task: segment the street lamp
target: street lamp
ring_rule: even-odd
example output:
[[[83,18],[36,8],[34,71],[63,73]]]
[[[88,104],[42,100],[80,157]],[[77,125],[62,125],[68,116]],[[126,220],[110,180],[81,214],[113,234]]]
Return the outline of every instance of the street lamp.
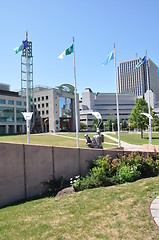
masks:
[[[114,132],[114,123],[112,123],[112,132]]]
[[[122,132],[122,123],[120,123],[120,128]]]
[[[152,138],[151,129],[151,125],[150,123],[148,128],[149,130],[149,144],[152,144]],[[146,113],[141,113],[141,115],[144,115],[149,118],[149,124],[153,118],[150,114]]]
[[[47,126],[46,121],[47,123],[48,119],[47,117],[44,121],[45,128],[45,132],[47,132]]]

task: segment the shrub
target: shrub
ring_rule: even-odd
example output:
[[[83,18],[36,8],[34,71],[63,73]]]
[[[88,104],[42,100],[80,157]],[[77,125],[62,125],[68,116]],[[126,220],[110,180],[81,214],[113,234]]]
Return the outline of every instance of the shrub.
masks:
[[[50,196],[54,196],[60,191],[64,188],[68,186],[69,186],[68,180],[67,182],[63,177],[59,177],[58,179],[54,178],[50,180],[48,180],[42,183],[42,186],[46,186],[47,188],[47,190],[45,194]]]
[[[110,156],[100,156],[95,160],[93,160],[90,166],[90,170],[88,174],[85,178],[79,178],[75,180],[72,184],[73,188],[77,191],[83,190],[89,188],[94,188],[102,186],[108,186],[126,182],[131,182],[139,179],[144,177],[148,177],[155,176],[159,174],[159,153],[155,152],[152,156],[148,153],[145,157],[142,153],[136,152],[132,152],[127,156],[126,154],[122,155],[120,155],[112,160]]]
[[[124,165],[126,166],[121,167],[117,172],[116,176],[118,180],[119,183],[132,182],[139,179],[140,177],[140,173],[141,175],[140,171],[138,171],[136,166],[130,166]]]
[[[159,126],[155,126],[154,129],[154,131],[159,131]]]

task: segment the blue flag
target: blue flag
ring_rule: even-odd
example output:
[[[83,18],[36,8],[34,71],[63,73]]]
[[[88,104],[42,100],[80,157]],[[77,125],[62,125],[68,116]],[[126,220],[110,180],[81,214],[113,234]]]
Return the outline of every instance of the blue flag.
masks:
[[[27,48],[27,38],[24,42],[23,40],[23,43],[18,47],[14,49],[14,50],[16,54],[21,51],[22,51]]]
[[[144,64],[146,64],[146,56],[140,61],[139,61],[135,68],[137,69],[139,67]]]
[[[110,61],[114,59],[114,52],[113,51],[107,56],[106,60],[102,63],[103,66],[107,65]]]
[[[27,48],[27,40],[26,40],[24,41],[23,42],[23,50]]]
[[[158,68],[157,73],[159,76],[159,70]]]

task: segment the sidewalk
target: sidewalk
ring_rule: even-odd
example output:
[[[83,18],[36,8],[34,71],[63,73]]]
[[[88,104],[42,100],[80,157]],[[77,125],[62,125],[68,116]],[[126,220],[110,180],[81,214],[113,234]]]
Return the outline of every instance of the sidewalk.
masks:
[[[151,214],[154,220],[158,227],[159,225],[159,196],[155,198],[152,202],[150,208]]]
[[[123,141],[119,141],[121,142],[121,147],[125,148],[124,149],[124,150],[128,150],[137,151],[142,150],[142,146],[140,145],[136,145],[127,143]],[[102,132],[102,134],[106,136],[108,138],[118,143],[118,139],[107,134],[108,133]]]

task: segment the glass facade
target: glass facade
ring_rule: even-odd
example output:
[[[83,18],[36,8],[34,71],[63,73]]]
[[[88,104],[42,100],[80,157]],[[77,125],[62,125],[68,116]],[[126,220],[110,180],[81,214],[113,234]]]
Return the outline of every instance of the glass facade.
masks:
[[[23,105],[22,104],[22,102],[20,101],[16,101],[16,105],[19,106]]]
[[[71,118],[72,116],[72,110],[73,112],[72,107],[72,102],[70,98],[60,97],[59,98],[59,117],[66,118]]]
[[[70,98],[63,97],[59,97],[59,110],[60,126],[60,131],[72,131],[72,119],[73,113],[72,102]]]
[[[0,104],[6,104],[6,100],[4,99],[0,99]]]
[[[14,105],[14,100],[8,100],[8,104],[10,105]]]
[[[27,110],[23,108],[16,108],[16,121],[20,123],[25,122],[25,120],[23,116],[22,112],[25,112]]]
[[[0,106],[0,122],[14,122],[14,108],[12,107],[4,107]]]

